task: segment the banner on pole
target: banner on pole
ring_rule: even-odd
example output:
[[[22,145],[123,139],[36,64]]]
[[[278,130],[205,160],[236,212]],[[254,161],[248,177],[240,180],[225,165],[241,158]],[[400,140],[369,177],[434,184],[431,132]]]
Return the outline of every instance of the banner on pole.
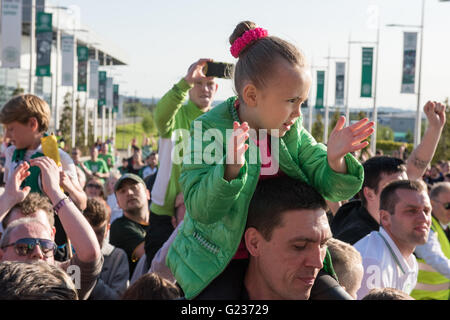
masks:
[[[345,62],[336,62],[336,82],[335,101],[335,105],[338,106],[343,106],[344,104],[344,97],[345,77]]]
[[[52,14],[48,13],[40,12],[36,12],[36,53],[37,57],[36,72],[36,76],[51,76],[50,70],[51,58],[51,52],[53,36],[52,25]]]
[[[99,74],[98,70],[99,66],[99,61],[95,60],[89,60],[89,98],[92,99],[98,99],[99,97],[98,90],[99,92]]]
[[[317,86],[316,99],[316,103],[315,108],[318,109],[323,108],[324,106],[324,93],[325,75],[325,71],[317,71]]]
[[[31,10],[32,0],[22,0],[22,22],[30,24],[31,22]],[[45,10],[45,0],[36,0],[35,3],[36,8],[36,12],[44,12]]]
[[[86,92],[87,90],[87,80],[88,56],[89,50],[88,52],[88,47],[84,46],[79,46],[77,47],[78,67],[78,83],[77,90],[80,92]]]
[[[119,103],[119,86],[118,84],[114,84],[113,87],[113,111],[114,113],[118,113]]]
[[[61,45],[62,67],[62,73],[61,86],[73,86],[74,68],[74,36],[70,35],[64,35],[64,33],[61,37]]]
[[[101,107],[105,105],[106,105],[106,84],[107,80],[106,71],[99,71],[98,77],[99,81],[98,92],[98,103],[99,111],[101,111]]]
[[[361,97],[372,97],[372,82],[373,60],[373,48],[367,47],[363,47],[362,50],[362,66],[361,89]]]
[[[20,68],[21,48],[22,26],[22,0],[2,0],[1,15],[0,19],[1,23],[1,37],[0,41],[1,55],[2,68]]]
[[[106,104],[107,108],[111,110],[113,107],[113,78],[111,77],[107,77],[106,88]]]
[[[404,32],[404,47],[402,80],[401,89],[401,93],[414,93],[415,89],[415,80],[416,58],[417,36],[417,32]]]

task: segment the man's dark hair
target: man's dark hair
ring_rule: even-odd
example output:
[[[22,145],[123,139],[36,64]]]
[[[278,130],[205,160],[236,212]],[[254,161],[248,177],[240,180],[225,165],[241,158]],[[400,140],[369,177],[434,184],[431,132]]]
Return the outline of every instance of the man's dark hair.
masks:
[[[367,201],[365,198],[363,190],[365,186],[372,189],[377,193],[379,192],[378,187],[379,182],[383,177],[383,175],[388,175],[396,173],[406,172],[406,167],[404,161],[398,158],[386,156],[376,156],[367,160],[363,163],[364,173],[364,181],[361,189],[359,193],[359,198],[361,199],[363,206],[367,206]]]
[[[88,221],[92,227],[98,227],[102,226],[105,222],[109,223],[110,221],[111,210],[105,200],[99,197],[93,198],[88,198],[86,207],[83,213],[84,216]]]
[[[410,180],[397,180],[391,182],[385,186],[381,193],[380,198],[380,210],[384,210],[389,212],[392,216],[395,212],[395,206],[400,200],[397,194],[397,190],[409,190],[421,192],[427,192],[427,187],[425,183],[419,180],[412,181]]]
[[[273,230],[281,224],[282,217],[284,212],[291,210],[312,209],[310,210],[321,209],[327,210],[327,205],[323,197],[311,186],[301,181],[287,176],[270,178],[259,181],[249,206],[247,221],[247,228],[253,227],[259,231],[268,242],[270,240]]]
[[[168,280],[160,276],[156,273],[147,273],[143,275],[126,290],[122,296],[121,300],[173,300],[179,298],[181,294],[177,286]]]

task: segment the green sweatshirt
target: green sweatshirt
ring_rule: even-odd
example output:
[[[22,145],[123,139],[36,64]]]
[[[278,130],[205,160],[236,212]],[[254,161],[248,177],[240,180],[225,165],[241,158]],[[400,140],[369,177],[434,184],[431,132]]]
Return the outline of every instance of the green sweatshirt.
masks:
[[[182,190],[178,181],[181,173],[181,162],[172,160],[172,151],[181,141],[181,137],[177,138],[174,134],[176,129],[183,129],[188,133],[192,122],[205,112],[200,109],[190,100],[184,106],[183,103],[191,87],[183,78],[168,91],[157,104],[154,114],[154,120],[160,136],[158,156],[160,165],[153,189],[151,191],[152,202],[150,210],[157,215],[162,215],[173,216],[175,212],[175,201],[176,195]],[[179,157],[181,160],[183,151],[180,147]]]

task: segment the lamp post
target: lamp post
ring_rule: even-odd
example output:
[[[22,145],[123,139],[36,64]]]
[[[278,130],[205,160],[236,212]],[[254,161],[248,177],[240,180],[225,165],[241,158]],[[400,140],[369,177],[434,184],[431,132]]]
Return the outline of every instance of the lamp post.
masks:
[[[59,119],[58,101],[60,77],[59,72],[60,59],[61,49],[61,35],[59,15],[59,11],[60,9],[64,10],[68,10],[68,8],[63,6],[52,6],[51,9],[57,9],[57,13],[56,16],[57,20],[56,41],[56,55],[55,78],[55,94],[53,110],[55,133],[59,128],[58,118]]]
[[[30,34],[30,60],[29,81],[29,92],[30,94],[34,94],[34,61],[33,57],[35,53],[36,49],[36,39],[35,35],[36,31],[36,0],[31,0],[31,13]]]

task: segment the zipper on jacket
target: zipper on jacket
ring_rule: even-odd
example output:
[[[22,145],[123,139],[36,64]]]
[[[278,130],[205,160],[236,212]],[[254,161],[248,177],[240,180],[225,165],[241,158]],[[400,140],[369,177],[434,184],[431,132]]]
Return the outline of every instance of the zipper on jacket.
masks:
[[[193,235],[194,238],[205,248],[212,253],[216,255],[218,254],[219,250],[219,248],[211,243],[207,240],[201,235],[197,232],[194,232]]]

